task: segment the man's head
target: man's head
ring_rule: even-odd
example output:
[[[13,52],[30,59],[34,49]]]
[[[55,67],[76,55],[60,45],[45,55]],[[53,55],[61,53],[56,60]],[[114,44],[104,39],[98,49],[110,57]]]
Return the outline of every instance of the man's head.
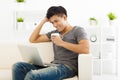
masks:
[[[52,23],[55,28],[60,32],[64,31],[67,25],[68,25],[67,20],[67,11],[65,10],[66,9],[61,6],[53,6],[49,8],[47,12],[46,16],[50,22],[51,23]]]
[[[49,8],[47,12],[46,17],[49,19],[53,16],[55,15],[60,16],[66,15],[67,18],[67,12],[65,8],[61,6],[53,6]]]

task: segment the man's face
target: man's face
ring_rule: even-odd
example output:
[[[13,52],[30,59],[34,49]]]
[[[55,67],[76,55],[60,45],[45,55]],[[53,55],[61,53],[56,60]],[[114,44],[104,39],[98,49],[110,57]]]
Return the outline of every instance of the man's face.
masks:
[[[52,23],[55,28],[60,32],[62,32],[66,26],[66,16],[65,15],[61,16],[53,15],[55,16],[53,16],[49,19],[50,23]]]

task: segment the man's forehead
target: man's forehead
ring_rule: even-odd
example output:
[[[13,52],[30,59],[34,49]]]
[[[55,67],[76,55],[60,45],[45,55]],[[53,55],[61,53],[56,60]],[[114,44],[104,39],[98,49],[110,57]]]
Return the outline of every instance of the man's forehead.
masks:
[[[53,16],[48,20],[51,22],[52,22],[59,19],[59,16],[55,16],[57,15]]]

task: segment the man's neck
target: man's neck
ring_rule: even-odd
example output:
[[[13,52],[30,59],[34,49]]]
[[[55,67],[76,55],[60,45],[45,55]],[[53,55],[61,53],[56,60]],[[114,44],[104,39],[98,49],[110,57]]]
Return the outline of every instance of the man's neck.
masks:
[[[73,26],[69,25],[67,25],[63,31],[60,33],[63,35],[70,31],[71,29],[72,31]]]

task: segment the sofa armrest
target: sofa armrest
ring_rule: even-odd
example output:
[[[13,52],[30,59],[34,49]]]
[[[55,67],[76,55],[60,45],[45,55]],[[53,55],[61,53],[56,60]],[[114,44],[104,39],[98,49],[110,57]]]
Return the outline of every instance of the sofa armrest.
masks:
[[[79,54],[78,59],[78,69],[79,71],[78,72],[79,80],[92,80],[92,58],[91,54]]]

